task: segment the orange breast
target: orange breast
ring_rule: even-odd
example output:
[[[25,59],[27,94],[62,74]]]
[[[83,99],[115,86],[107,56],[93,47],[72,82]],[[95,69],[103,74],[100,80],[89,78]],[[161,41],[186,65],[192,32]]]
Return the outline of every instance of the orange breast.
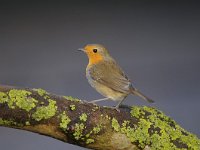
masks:
[[[101,61],[103,61],[103,57],[99,54],[94,53],[96,54],[90,53],[88,53],[89,62],[88,66],[89,66],[99,63]]]

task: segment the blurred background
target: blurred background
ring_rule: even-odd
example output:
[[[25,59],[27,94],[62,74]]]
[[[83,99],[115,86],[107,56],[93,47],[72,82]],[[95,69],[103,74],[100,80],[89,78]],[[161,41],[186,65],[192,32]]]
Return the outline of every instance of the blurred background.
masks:
[[[200,43],[200,11],[198,3],[193,3],[193,1],[151,1],[147,0],[129,1],[114,0],[106,1],[89,0],[79,1],[74,0],[65,2],[57,1],[45,2],[27,1],[25,2],[0,0],[0,84],[34,88],[43,88],[50,92],[60,95],[70,95],[82,99],[91,100],[103,97],[90,87],[85,77],[85,69],[88,62],[87,57],[82,53],[76,50],[89,43],[99,43],[105,45],[138,89],[148,96],[155,100],[155,104],[151,105],[134,96],[129,96],[123,103],[129,105],[147,105],[155,107],[159,109],[172,118],[188,131],[193,133],[200,137],[200,121],[199,117],[200,111]],[[64,150],[68,149],[81,150],[82,148],[61,142],[51,138],[28,132],[0,127],[0,141],[1,149],[8,150],[12,149],[19,150],[27,149],[32,150],[38,149],[59,150]],[[112,106],[117,104],[114,102],[103,102],[99,105],[107,105]]]

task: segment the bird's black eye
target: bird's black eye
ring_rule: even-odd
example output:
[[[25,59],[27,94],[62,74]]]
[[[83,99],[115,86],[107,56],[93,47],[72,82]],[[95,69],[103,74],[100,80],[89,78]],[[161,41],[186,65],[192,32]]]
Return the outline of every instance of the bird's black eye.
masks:
[[[93,52],[96,53],[97,53],[97,49],[93,49]]]

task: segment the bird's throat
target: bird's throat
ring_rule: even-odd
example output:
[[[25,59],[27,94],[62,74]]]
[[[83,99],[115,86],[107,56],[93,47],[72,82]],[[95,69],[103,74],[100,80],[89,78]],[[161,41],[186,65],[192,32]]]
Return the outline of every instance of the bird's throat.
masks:
[[[89,62],[88,66],[94,65],[102,61],[103,61],[103,57],[100,55],[92,55],[94,56],[89,56]]]

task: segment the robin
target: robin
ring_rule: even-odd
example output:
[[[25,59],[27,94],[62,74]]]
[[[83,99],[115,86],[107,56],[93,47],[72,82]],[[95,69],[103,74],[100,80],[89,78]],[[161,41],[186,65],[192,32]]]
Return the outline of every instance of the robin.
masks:
[[[107,49],[103,46],[99,44],[88,44],[83,48],[77,49],[87,54],[88,58],[89,58],[89,62],[86,69],[86,76],[91,86],[96,89],[99,93],[105,97],[105,98],[94,100],[90,102],[94,103],[110,99],[114,101],[118,101],[118,104],[114,107],[117,109],[128,95],[131,94],[138,96],[147,101],[151,103],[155,102],[151,99],[142,94],[139,90],[134,87],[129,79],[120,67],[116,62],[110,55]]]

